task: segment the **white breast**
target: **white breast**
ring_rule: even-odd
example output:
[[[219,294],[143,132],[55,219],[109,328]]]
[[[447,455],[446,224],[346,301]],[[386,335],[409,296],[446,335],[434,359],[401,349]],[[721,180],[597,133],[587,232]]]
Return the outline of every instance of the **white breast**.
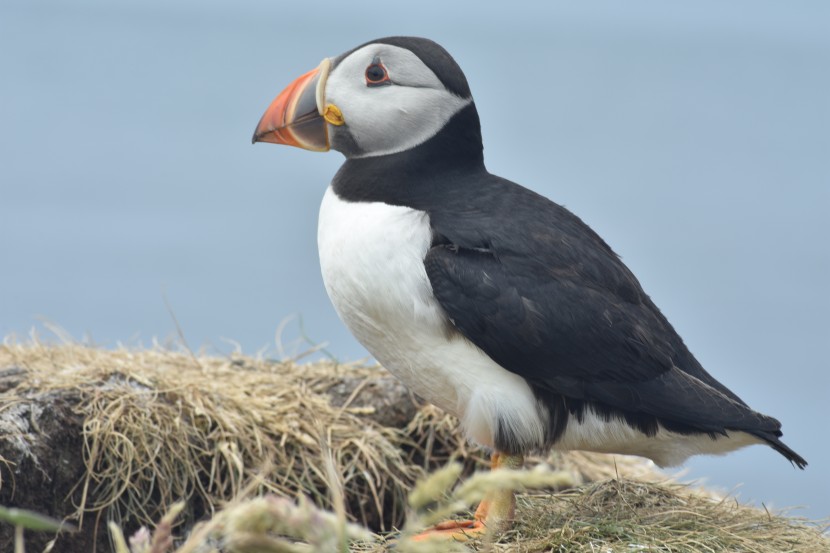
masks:
[[[491,448],[499,423],[533,449],[544,443],[545,410],[540,411],[532,391],[522,378],[502,368],[466,339],[448,333],[446,316],[434,298],[423,262],[432,241],[428,214],[418,210],[376,202],[349,202],[341,200],[329,187],[322,202],[318,230],[318,243],[323,279],[329,295],[339,316],[359,341],[389,370],[414,392],[461,419],[468,437]]]

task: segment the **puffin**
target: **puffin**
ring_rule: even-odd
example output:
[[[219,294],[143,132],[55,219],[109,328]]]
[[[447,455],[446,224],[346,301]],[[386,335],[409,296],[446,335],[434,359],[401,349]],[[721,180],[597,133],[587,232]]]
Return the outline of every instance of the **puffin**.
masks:
[[[661,467],[676,466],[694,454],[721,454],[753,444],[766,444],[802,470],[808,462],[783,442],[780,421],[756,411],[704,369],[617,254],[585,222],[559,204],[516,183],[488,172],[484,163],[480,121],[468,82],[459,65],[443,47],[425,38],[395,36],[373,40],[320,63],[318,67],[297,78],[272,101],[256,127],[252,141],[283,144],[315,151],[339,150],[346,158],[324,193],[318,219],[318,248],[324,286],[340,319],[374,358],[419,396],[457,417],[465,437],[492,452],[492,469],[521,467],[525,453],[550,450],[577,450],[643,456]],[[471,520],[442,522],[421,535],[463,536],[509,528],[515,512],[515,493],[504,489],[485,496]]]

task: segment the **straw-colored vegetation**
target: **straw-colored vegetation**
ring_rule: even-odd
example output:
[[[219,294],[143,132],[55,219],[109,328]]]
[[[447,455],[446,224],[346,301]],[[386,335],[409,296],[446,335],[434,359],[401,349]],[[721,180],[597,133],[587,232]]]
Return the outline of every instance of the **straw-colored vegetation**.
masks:
[[[379,368],[323,362],[302,364],[241,356],[211,357],[162,349],[109,351],[77,345],[8,342],[0,347],[0,504],[12,489],[16,498],[26,497],[27,473],[20,467],[48,467],[49,459],[35,443],[49,432],[48,420],[78,421],[59,427],[78,434],[79,474],[57,470],[49,478],[74,477],[68,496],[57,498],[40,512],[71,521],[82,530],[95,527],[94,543],[109,533],[108,548],[119,553],[329,551],[385,552],[393,535],[397,551],[466,551],[478,548],[494,551],[830,551],[830,544],[816,524],[779,516],[671,483],[643,460],[576,453],[532,460],[533,470],[473,477],[449,494],[454,481],[485,464],[481,454],[458,436],[455,420],[432,407],[419,404]],[[439,516],[462,513],[493,486],[521,489],[516,529],[490,543],[413,543],[406,536]],[[426,482],[410,493],[418,480]]]

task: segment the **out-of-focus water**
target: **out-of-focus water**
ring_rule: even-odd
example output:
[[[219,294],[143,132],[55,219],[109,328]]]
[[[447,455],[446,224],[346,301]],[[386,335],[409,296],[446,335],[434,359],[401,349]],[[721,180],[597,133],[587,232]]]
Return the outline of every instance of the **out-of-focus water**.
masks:
[[[316,257],[316,215],[326,185],[342,158],[249,142],[253,128],[270,100],[294,77],[363,41],[391,34],[422,35],[444,44],[466,71],[481,115],[488,168],[567,205],[597,230],[623,257],[708,370],[757,408],[783,420],[787,443],[811,461],[807,472],[796,471],[771,450],[755,447],[721,458],[694,459],[689,473],[746,498],[775,507],[805,505],[802,515],[830,516],[830,451],[828,431],[830,304],[830,5],[823,0],[668,3],[651,0],[492,4],[425,1],[410,4],[362,2],[314,3],[194,1],[8,0],[0,6],[0,334],[26,334],[40,316],[103,345],[147,343],[176,334],[165,297],[190,344],[228,352],[237,342],[246,353],[274,349],[274,331],[287,316],[301,314],[306,334],[343,360],[367,355],[337,320],[323,289]],[[288,343],[301,334],[296,322],[285,331]]]

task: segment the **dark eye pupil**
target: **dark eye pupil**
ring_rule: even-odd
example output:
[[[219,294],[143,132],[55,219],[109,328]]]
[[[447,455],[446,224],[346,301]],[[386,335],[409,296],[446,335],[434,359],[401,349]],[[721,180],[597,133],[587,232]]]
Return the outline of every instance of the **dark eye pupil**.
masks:
[[[385,74],[385,70],[381,66],[377,65],[371,65],[367,70],[366,74],[369,81],[374,82],[380,81],[384,78]]]

